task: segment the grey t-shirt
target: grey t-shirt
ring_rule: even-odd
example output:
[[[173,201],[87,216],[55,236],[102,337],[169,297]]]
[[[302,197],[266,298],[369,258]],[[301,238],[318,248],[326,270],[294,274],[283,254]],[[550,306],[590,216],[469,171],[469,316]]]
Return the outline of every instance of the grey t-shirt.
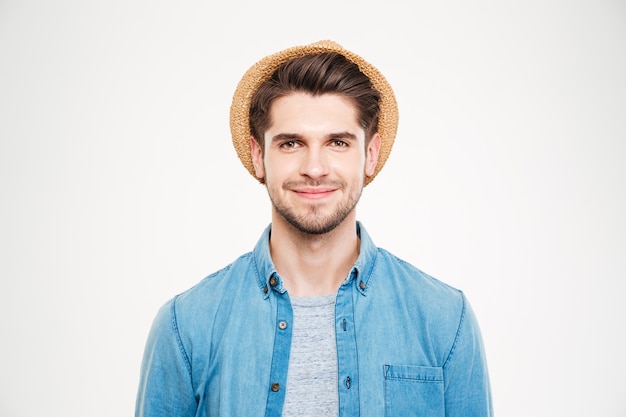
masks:
[[[287,388],[283,412],[283,416],[294,417],[313,416],[317,417],[338,416],[338,404],[337,357],[335,333],[335,294],[310,297],[290,297],[293,311],[292,340],[287,381]]]

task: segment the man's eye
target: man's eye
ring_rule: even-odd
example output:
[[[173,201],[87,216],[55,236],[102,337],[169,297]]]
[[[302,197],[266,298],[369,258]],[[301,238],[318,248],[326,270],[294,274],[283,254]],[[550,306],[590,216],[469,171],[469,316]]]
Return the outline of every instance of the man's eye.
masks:
[[[286,149],[292,149],[297,147],[298,145],[299,144],[295,141],[288,141],[281,144],[280,147]]]
[[[345,141],[339,140],[335,140],[332,142],[332,146],[337,147],[347,147],[348,145]]]

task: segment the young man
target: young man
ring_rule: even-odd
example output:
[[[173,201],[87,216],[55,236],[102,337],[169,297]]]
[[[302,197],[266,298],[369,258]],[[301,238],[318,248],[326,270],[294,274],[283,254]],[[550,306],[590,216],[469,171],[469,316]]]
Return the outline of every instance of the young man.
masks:
[[[235,147],[245,167],[266,187],[272,204],[272,220],[254,249],[165,304],[157,315],[146,346],[135,416],[372,416],[492,416],[489,380],[478,324],[463,294],[375,246],[362,224],[357,221],[355,208],[364,186],[374,179],[388,157],[396,132],[398,116],[393,91],[379,71],[358,56],[327,40],[310,45],[291,48],[260,60],[244,76],[235,93],[231,109],[231,130]]]

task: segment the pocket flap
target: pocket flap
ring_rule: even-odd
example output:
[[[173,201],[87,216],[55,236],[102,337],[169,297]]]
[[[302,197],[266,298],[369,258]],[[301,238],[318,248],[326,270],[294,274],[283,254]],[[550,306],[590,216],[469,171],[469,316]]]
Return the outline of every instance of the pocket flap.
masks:
[[[412,380],[430,382],[443,382],[443,369],[439,367],[417,366],[409,365],[385,365],[384,368],[385,379],[395,379]]]

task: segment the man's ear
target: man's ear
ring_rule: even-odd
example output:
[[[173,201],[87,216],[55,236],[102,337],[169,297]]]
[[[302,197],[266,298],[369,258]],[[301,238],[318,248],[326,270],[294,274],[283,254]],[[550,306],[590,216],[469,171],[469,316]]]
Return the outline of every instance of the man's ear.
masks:
[[[367,147],[366,152],[365,175],[369,177],[374,174],[376,166],[378,162],[379,153],[381,145],[381,140],[380,136],[377,132],[371,139]]]
[[[261,147],[255,139],[251,135],[250,140],[251,155],[254,168],[257,178],[262,179],[265,177],[265,173],[263,161],[263,153]]]

